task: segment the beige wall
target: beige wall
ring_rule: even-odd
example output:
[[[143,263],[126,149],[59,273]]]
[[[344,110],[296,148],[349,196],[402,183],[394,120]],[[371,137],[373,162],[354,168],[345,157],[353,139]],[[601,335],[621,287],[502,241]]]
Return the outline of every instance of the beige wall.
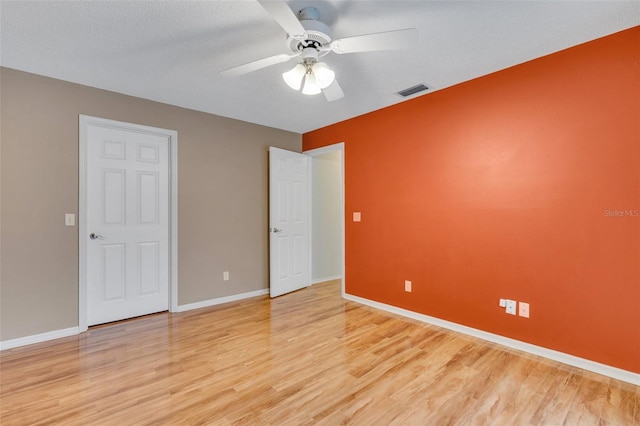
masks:
[[[64,213],[78,213],[78,115],[82,114],[175,130],[178,134],[178,163],[179,305],[268,288],[268,145],[301,152],[301,135],[25,73],[0,67],[1,162],[0,341],[78,326],[78,227],[64,227]],[[231,281],[222,281],[222,272],[230,271]]]

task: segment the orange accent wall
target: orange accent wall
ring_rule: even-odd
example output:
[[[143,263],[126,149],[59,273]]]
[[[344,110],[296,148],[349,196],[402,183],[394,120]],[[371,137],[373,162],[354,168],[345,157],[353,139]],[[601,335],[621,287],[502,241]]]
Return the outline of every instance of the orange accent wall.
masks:
[[[345,142],[346,292],[352,294],[635,372],[640,374],[640,27],[634,28],[303,135],[303,148],[307,150],[339,142]],[[497,305],[501,297],[530,303],[531,319],[508,315]],[[413,292],[404,293],[404,279],[413,281]],[[352,222],[353,211],[362,212],[362,222]]]

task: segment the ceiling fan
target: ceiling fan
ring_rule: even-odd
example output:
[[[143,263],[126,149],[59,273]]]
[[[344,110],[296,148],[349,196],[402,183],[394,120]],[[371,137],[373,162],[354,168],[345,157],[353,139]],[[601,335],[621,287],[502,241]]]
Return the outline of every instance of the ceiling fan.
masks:
[[[328,102],[343,98],[344,92],[335,78],[335,74],[326,63],[317,60],[331,52],[339,54],[407,48],[411,46],[411,41],[416,39],[417,30],[413,28],[356,36],[332,40],[332,31],[327,25],[319,20],[319,11],[313,7],[304,7],[296,16],[284,0],[257,0],[260,4],[286,32],[288,36],[286,43],[289,52],[261,59],[221,71],[220,75],[231,76],[241,75],[300,57],[300,61],[294,68],[282,74],[284,81],[294,90],[302,90],[303,94],[311,95],[323,93]]]

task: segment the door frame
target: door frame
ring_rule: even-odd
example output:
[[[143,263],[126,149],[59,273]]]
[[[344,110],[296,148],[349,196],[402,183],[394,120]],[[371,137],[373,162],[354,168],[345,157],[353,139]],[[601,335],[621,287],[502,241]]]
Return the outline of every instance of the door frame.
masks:
[[[169,312],[176,312],[178,307],[178,252],[178,224],[177,220],[178,198],[177,170],[178,136],[177,131],[112,120],[79,114],[79,175],[78,244],[79,249],[78,266],[78,330],[82,332],[88,330],[87,309],[87,272],[86,268],[87,256],[87,171],[87,128],[91,125],[114,128],[121,130],[139,132],[167,137],[169,142],[168,152],[169,156],[169,283]]]
[[[337,151],[341,152],[341,208],[341,256],[341,291],[343,298],[345,295],[346,272],[345,259],[345,158],[344,141],[330,145],[301,152],[312,158],[324,154]],[[313,255],[312,250],[313,232],[310,233],[309,243],[310,269],[309,273],[311,274]],[[312,194],[309,195],[309,204],[310,220],[311,232],[313,230],[313,212],[311,207],[312,199]],[[310,188],[313,188],[312,176],[313,160],[309,168],[309,178]]]

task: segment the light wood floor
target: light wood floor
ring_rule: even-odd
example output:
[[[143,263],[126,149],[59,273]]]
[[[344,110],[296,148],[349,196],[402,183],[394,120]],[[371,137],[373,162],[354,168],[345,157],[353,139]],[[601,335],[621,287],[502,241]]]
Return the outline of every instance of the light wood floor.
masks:
[[[53,424],[76,425],[190,425],[194,424],[289,425],[452,425],[640,425],[640,388],[622,382],[342,300],[338,282],[329,282],[272,300],[264,297],[178,314],[159,314],[90,329],[88,333],[0,353],[0,422],[3,426]]]

